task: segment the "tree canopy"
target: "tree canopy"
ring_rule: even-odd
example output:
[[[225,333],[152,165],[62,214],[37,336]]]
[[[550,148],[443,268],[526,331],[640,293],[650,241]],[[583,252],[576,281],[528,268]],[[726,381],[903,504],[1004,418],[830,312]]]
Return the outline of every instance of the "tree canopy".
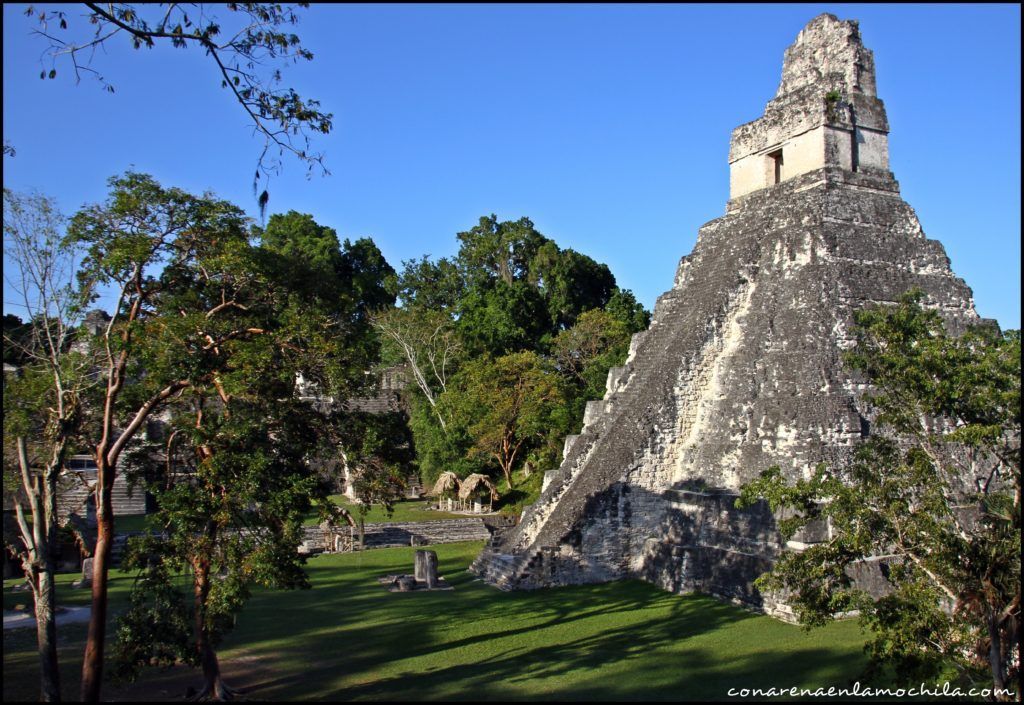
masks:
[[[765,498],[773,508],[797,512],[779,525],[786,538],[812,519],[828,519],[831,539],[798,552],[787,552],[757,584],[764,590],[782,591],[804,624],[821,624],[848,610],[858,610],[873,636],[867,647],[872,675],[889,666],[904,683],[955,675],[974,684],[987,680],[995,689],[1020,689],[1019,635],[1021,562],[1020,367],[1020,331],[999,332],[994,326],[978,326],[957,337],[947,334],[937,312],[920,308],[920,293],[910,293],[896,307],[873,309],[857,314],[856,347],[845,358],[853,368],[863,373],[874,389],[869,398],[877,414],[877,432],[859,448],[851,464],[839,467],[820,466],[810,479],[788,484],[776,467],[743,489],[742,504]],[[883,555],[889,592],[875,598],[862,591],[851,577],[864,561]]]
[[[578,429],[586,400],[602,397],[608,368],[623,363],[631,335],[646,328],[650,316],[629,291],[619,289],[608,267],[574,250],[564,248],[538,231],[528,218],[502,222],[492,215],[481,217],[475,226],[456,235],[460,246],[455,257],[406,261],[397,286],[400,307],[376,314],[373,321],[384,338],[386,355],[407,365],[416,388],[410,402],[417,461],[428,486],[443,471],[454,471],[459,475],[499,470],[511,485],[513,465],[523,463],[528,456],[545,467],[557,463],[562,436]],[[504,399],[504,385],[525,382],[551,384],[552,408],[534,416],[532,402],[509,400],[502,408],[513,412],[496,420],[497,406],[483,403],[489,393]],[[501,442],[478,420],[486,417],[511,434]],[[511,377],[501,379],[498,370],[505,370]]]

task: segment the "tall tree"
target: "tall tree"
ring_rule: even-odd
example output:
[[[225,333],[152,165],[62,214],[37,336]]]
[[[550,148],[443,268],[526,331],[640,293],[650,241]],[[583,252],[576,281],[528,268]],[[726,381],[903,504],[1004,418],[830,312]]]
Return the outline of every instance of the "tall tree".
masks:
[[[545,301],[553,333],[572,326],[583,312],[606,306],[615,288],[615,279],[607,266],[571,249],[561,249],[552,241],[547,241],[538,251],[531,262],[529,275],[530,279],[539,289]]]
[[[527,351],[504,356],[497,359],[479,358],[469,363],[460,372],[454,386],[446,393],[444,403],[453,408],[453,413],[461,418],[473,442],[471,453],[495,461],[510,486],[514,486],[512,472],[517,461],[521,460],[529,449],[540,444],[553,428],[561,426],[559,414],[565,407],[564,393],[558,375],[546,367],[542,359],[534,353]]]
[[[388,501],[382,482],[396,479],[392,459],[400,442],[381,425],[347,412],[340,400],[362,386],[369,329],[364,319],[366,309],[393,301],[385,280],[394,273],[370,239],[339,247],[334,231],[317,225],[308,215],[272,216],[260,248],[230,237],[217,237],[197,259],[165,272],[153,301],[154,314],[170,339],[188,339],[197,328],[216,345],[188,361],[191,372],[186,398],[170,406],[177,442],[168,442],[167,459],[152,486],[166,540],[148,540],[138,549],[137,564],[145,569],[135,592],[135,607],[122,622],[119,635],[120,661],[128,672],[153,661],[178,657],[202,667],[205,684],[199,696],[228,700],[235,692],[222,681],[216,646],[255,584],[308,588],[296,549],[301,536],[301,521],[314,496],[325,513],[332,513],[311,461],[337,451],[342,441],[359,467],[363,493]],[[169,577],[182,564],[191,575],[191,636],[185,635],[178,605],[183,601]],[[321,397],[334,399],[334,406],[304,399],[296,395],[296,376],[317,382]],[[166,355],[168,365],[180,364],[181,352],[162,345],[146,357],[147,366]],[[159,620],[151,619],[150,604],[164,605]]]
[[[457,235],[461,247],[453,259],[406,261],[398,287],[401,309],[379,313],[375,320],[396,353],[410,366],[416,389],[411,398],[411,423],[421,472],[428,483],[443,470],[455,470],[460,474],[483,471],[484,455],[469,452],[474,443],[469,427],[451,416],[452,405],[441,402],[446,395],[453,401],[460,394],[448,392],[453,373],[466,363],[529,351],[541,356],[564,355],[560,362],[566,396],[561,419],[545,438],[541,464],[557,461],[558,453],[551,442],[553,433],[566,432],[582,414],[584,401],[592,395],[601,396],[608,367],[620,363],[628,347],[628,335],[647,328],[650,317],[629,291],[619,290],[608,268],[583,254],[559,246],[539,232],[528,218],[502,222],[492,215],[481,218],[476,226]],[[596,351],[603,342],[612,347]]]
[[[796,510],[780,527],[786,537],[813,519],[828,519],[832,538],[798,553],[786,553],[758,583],[763,590],[784,590],[804,624],[820,624],[855,608],[874,635],[867,647],[873,672],[888,664],[902,681],[919,682],[953,669],[973,684],[987,679],[994,688],[1020,692],[1021,504],[1020,432],[1020,331],[999,332],[994,326],[975,327],[957,338],[946,334],[937,312],[920,308],[920,293],[910,293],[895,307],[865,311],[857,316],[856,346],[846,360],[874,386],[870,399],[878,413],[877,424],[884,435],[875,435],[861,446],[850,465],[818,468],[809,480],[788,484],[776,467],[743,489],[742,504],[765,498],[774,509]],[[850,569],[871,556],[888,556],[889,593],[874,600],[854,586]]]
[[[532,261],[538,250],[548,240],[534,228],[532,221],[525,217],[515,221],[498,222],[496,215],[480,217],[478,224],[469,230],[457,234],[460,245],[457,261],[467,283],[471,285],[500,281],[509,284],[526,278]]]
[[[403,361],[411,372],[414,382],[433,412],[443,431],[447,429],[447,421],[438,404],[439,397],[447,389],[448,381],[455,372],[462,353],[462,346],[449,315],[443,311],[408,307],[384,309],[372,315],[372,323],[384,339],[386,345],[393,348],[395,357]]]
[[[230,292],[260,285],[243,273],[223,280],[222,260],[248,247],[247,219],[237,207],[209,196],[196,197],[179,189],[162,187],[147,175],[129,173],[111,179],[108,202],[85,207],[72,218],[67,243],[86,249],[78,279],[85,284],[114,287],[116,300],[110,321],[93,342],[99,356],[102,388],[97,402],[88,408],[88,431],[82,442],[97,463],[96,500],[98,529],[93,569],[92,604],[83,668],[81,697],[86,701],[97,701],[101,688],[107,612],[107,581],[114,524],[111,492],[122,453],[151,416],[210,372],[203,362],[231,341],[263,334],[259,327],[218,327],[219,320],[244,307]],[[158,309],[157,298],[178,280],[193,281],[200,276],[214,287],[223,282],[222,295],[214,300],[186,294],[179,299],[180,308],[172,313]]]
[[[4,318],[5,366],[9,359],[20,366],[11,378],[4,374],[4,493],[13,500],[21,539],[17,551],[33,594],[40,662],[40,698],[46,701],[61,700],[56,638],[54,570],[58,537],[57,482],[78,431],[83,398],[92,384],[87,356],[71,348],[81,317],[82,298],[74,286],[75,251],[61,247],[65,221],[53,201],[41,195],[22,195],[3,189],[4,251],[16,274],[6,275],[30,321],[26,324]]]
[[[576,398],[582,401],[602,398],[609,368],[621,364],[625,361],[629,346],[630,334],[625,324],[613,315],[599,308],[582,313],[573,327],[559,333],[553,341],[552,354],[559,370],[570,384],[578,391]]]
[[[525,281],[518,280],[508,284],[503,280],[498,280],[489,286],[474,286],[468,289],[460,301],[457,328],[467,352],[474,356],[488,355],[497,356],[518,351],[536,349],[550,329],[545,301],[539,291]]]
[[[364,372],[375,364],[380,354],[380,342],[370,322],[371,312],[388,309],[394,305],[397,275],[373,241],[368,238],[340,243],[335,229],[318,224],[311,215],[292,212],[271,215],[264,229],[255,231],[261,236],[261,247],[267,253],[280,258],[279,264],[290,283],[289,296],[297,299],[316,300],[336,326],[336,335],[346,338],[346,354],[333,357],[333,362],[346,366],[343,375],[347,382],[365,379]]]
[[[303,97],[292,88],[282,86],[281,65],[313,59],[313,54],[290,29],[300,18],[292,6],[269,3],[230,3],[218,6],[207,4],[83,3],[83,15],[74,18],[64,5],[50,12],[29,6],[25,12],[39,20],[35,33],[47,42],[40,78],[56,78],[58,63],[69,61],[78,81],[84,72],[93,76],[111,93],[115,89],[93,65],[97,50],[121,35],[136,49],[164,44],[177,48],[198,47],[210,58],[217,79],[240,106],[256,132],[262,135],[265,143],[257,161],[253,185],[254,193],[269,174],[281,171],[280,157],[288,152],[307,164],[309,170],[316,168],[327,174],[322,154],[311,151],[309,133],[330,133],[333,115],[321,111],[319,101]],[[268,194],[265,187],[258,200],[261,209],[267,204]],[[297,3],[299,8],[308,8],[309,3]]]
[[[302,520],[317,493],[316,478],[309,462],[320,424],[313,406],[288,396],[291,387],[278,379],[269,385],[253,376],[244,389],[236,386],[242,379],[233,372],[234,381],[223,384],[224,398],[213,384],[205,389],[194,387],[173,414],[175,440],[165,466],[158,467],[150,487],[158,503],[154,517],[162,534],[146,536],[132,544],[125,567],[141,569],[131,594],[131,608],[119,619],[115,652],[119,674],[133,676],[144,666],[168,664],[179,660],[201,667],[204,681],[197,699],[228,700],[238,693],[224,682],[216,648],[233,624],[255,585],[278,588],[309,588],[297,548],[302,538]],[[259,354],[239,353],[237,363],[256,375],[267,375]],[[191,579],[186,587],[180,579],[182,572]]]

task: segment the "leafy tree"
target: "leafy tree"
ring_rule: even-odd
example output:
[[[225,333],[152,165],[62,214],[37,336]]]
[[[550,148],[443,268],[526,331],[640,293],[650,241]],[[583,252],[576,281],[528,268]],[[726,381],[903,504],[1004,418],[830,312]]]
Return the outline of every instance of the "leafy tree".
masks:
[[[558,331],[573,325],[580,314],[587,310],[604,307],[615,289],[615,280],[606,266],[570,249],[563,250],[536,230],[529,218],[500,222],[492,215],[480,219],[479,224],[470,230],[458,234],[460,248],[456,261],[464,290],[457,307],[460,327],[468,349],[476,353],[499,355],[518,350],[544,348]]]
[[[364,326],[372,312],[395,306],[397,284],[397,274],[371,239],[361,238],[352,243],[347,238],[342,245],[343,257],[338,275],[348,288],[355,318]]]
[[[20,559],[33,595],[40,660],[40,699],[47,701],[61,700],[56,638],[54,566],[58,541],[57,480],[71,451],[81,418],[82,402],[92,384],[87,356],[71,348],[81,316],[81,297],[74,287],[74,251],[61,246],[65,221],[53,201],[41,195],[22,195],[3,189],[4,251],[17,274],[6,277],[31,320],[25,325],[14,315],[4,316],[4,361],[19,365],[15,375],[4,374],[4,496],[14,505],[21,543],[13,547]]]
[[[293,210],[285,214],[272,214],[263,229],[259,231],[262,245],[265,249],[281,256],[284,262],[294,270],[288,273],[296,287],[305,287],[323,292],[326,287],[325,298],[342,297],[341,286],[338,276],[343,267],[343,257],[336,231],[332,228],[318,224],[311,215],[299,213]]]
[[[272,217],[261,246],[252,246],[246,233],[212,233],[192,258],[165,267],[150,302],[149,341],[138,385],[153,386],[168,368],[187,372],[188,387],[168,407],[173,427],[163,452],[167,462],[152,466],[153,450],[141,446],[133,458],[149,476],[166,542],[148,540],[138,547],[134,563],[145,570],[133,597],[133,609],[121,624],[118,646],[122,673],[132,675],[142,665],[179,658],[202,666],[205,682],[201,697],[229,698],[234,692],[222,682],[215,647],[255,584],[291,587],[308,586],[295,549],[301,537],[301,519],[315,496],[324,515],[350,515],[326,502],[326,489],[318,483],[313,460],[336,453],[340,436],[363,467],[391,459],[394,437],[378,434],[378,426],[367,420],[339,430],[340,404],[312,403],[295,395],[297,375],[317,383],[324,397],[339,400],[363,387],[365,343],[358,334],[371,332],[359,319],[373,297],[386,290],[379,278],[374,288],[370,277],[391,270],[370,240],[342,251],[332,230],[316,225],[309,216]],[[174,575],[183,571],[191,575],[190,621],[180,619],[185,596],[176,596]],[[198,331],[203,352],[190,354],[175,341],[195,341]],[[322,283],[320,287],[294,275],[304,267]],[[389,466],[364,473],[367,482],[388,475]],[[162,606],[154,617],[150,605]]]
[[[406,261],[398,286],[402,308],[377,314],[375,322],[390,343],[392,357],[409,363],[416,386],[410,402],[417,457],[424,480],[428,484],[443,471],[452,470],[461,475],[483,471],[486,455],[471,451],[475,442],[465,414],[458,418],[452,415],[465,399],[461,392],[451,392],[452,373],[468,363],[529,351],[540,356],[574,356],[571,364],[556,360],[564,379],[564,405],[559,411],[557,424],[532,447],[535,464],[554,462],[560,452],[554,434],[568,432],[581,415],[586,398],[601,397],[608,368],[624,359],[630,334],[646,328],[650,317],[629,291],[620,291],[606,266],[570,249],[564,250],[536,230],[529,218],[502,222],[492,215],[481,218],[476,226],[457,235],[461,248],[453,259]],[[567,334],[589,312],[598,311],[575,332]]]
[[[394,305],[397,276],[372,239],[362,238],[353,243],[346,239],[342,245],[334,229],[317,223],[311,215],[291,211],[287,213],[271,215],[265,228],[257,230],[264,249],[282,256],[290,268],[294,287],[327,300],[334,299],[339,307],[346,306],[350,316],[359,320],[365,319],[369,312]]]
[[[406,469],[413,459],[410,431],[403,413],[394,412],[381,414],[358,411],[343,411],[338,421],[339,433],[338,447],[342,448],[343,460],[352,476],[351,489],[357,504],[358,521],[354,523],[359,533],[360,548],[363,543],[366,515],[375,503],[381,505],[387,515],[391,515],[395,502],[403,497],[408,486]]]
[[[466,283],[471,286],[501,281],[509,285],[516,281],[526,279],[534,256],[547,239],[536,230],[528,218],[512,221],[499,222],[494,214],[479,218],[478,224],[468,231],[456,234],[460,244],[457,262]]]
[[[615,288],[604,310],[624,323],[628,332],[632,334],[647,330],[650,324],[651,314],[636,299],[631,290]]]
[[[469,455],[493,460],[501,470],[509,486],[513,486],[512,471],[515,464],[529,449],[538,445],[554,430],[565,424],[560,415],[565,406],[564,392],[558,375],[547,368],[537,354],[527,351],[507,355],[494,360],[484,357],[471,361],[461,370],[453,386],[445,395],[444,402],[462,422],[473,442]]]
[[[552,330],[559,331],[572,326],[583,312],[605,306],[615,288],[615,279],[606,265],[598,263],[591,258],[570,249],[560,250],[554,242],[549,240],[538,251],[531,263],[529,276],[541,292],[546,304]]]
[[[573,327],[560,333],[553,341],[552,354],[560,372],[577,391],[576,397],[580,402],[603,397],[608,370],[614,366],[620,365],[625,361],[630,341],[630,334],[627,325],[606,310],[594,309],[581,314]]]
[[[465,288],[462,276],[455,261],[442,257],[434,263],[425,256],[418,260],[411,260],[403,263],[403,270],[398,281],[398,295],[404,308],[417,308],[421,310],[433,310],[451,313],[455,311]]]
[[[1020,432],[1020,332],[1000,332],[993,326],[976,327],[957,337],[947,335],[937,312],[920,308],[920,292],[911,292],[896,307],[868,310],[857,315],[856,347],[845,359],[871,382],[878,426],[888,435],[875,435],[860,447],[850,465],[834,468],[820,466],[810,479],[787,484],[775,467],[744,488],[741,500],[746,505],[763,496],[774,509],[797,510],[779,526],[787,538],[812,519],[828,519],[832,538],[798,553],[786,553],[758,583],[760,589],[783,591],[805,625],[822,624],[845,610],[857,609],[874,636],[867,646],[872,673],[890,664],[901,681],[936,678],[952,667],[970,682],[989,680],[996,689],[1021,689],[1019,656],[1021,507]],[[850,570],[869,556],[888,556],[889,592],[875,600],[855,587]]]
[[[281,274],[289,283],[288,295],[298,302],[314,299],[321,302],[325,313],[332,317],[336,335],[346,339],[346,354],[335,356],[334,362],[345,366],[342,376],[349,382],[364,379],[363,372],[373,366],[380,355],[379,340],[370,323],[370,312],[394,306],[397,275],[373,241],[367,238],[339,243],[335,229],[317,224],[311,215],[291,212],[271,215],[265,228],[256,232],[261,238],[262,249],[279,260],[277,265],[285,270]]]
[[[97,50],[119,35],[127,38],[134,49],[151,48],[162,43],[177,48],[200,47],[211,60],[220,83],[236,100],[255,129],[265,140],[257,163],[253,186],[255,192],[268,173],[280,172],[280,157],[288,152],[307,164],[309,170],[316,168],[327,174],[322,154],[310,151],[309,133],[330,133],[333,115],[321,111],[319,101],[303,97],[292,88],[282,87],[280,65],[313,59],[313,54],[289,28],[298,23],[298,16],[292,6],[267,3],[229,3],[215,8],[208,4],[83,3],[87,11],[79,19],[70,19],[65,7],[49,12],[29,6],[25,15],[36,15],[39,27],[33,32],[47,41],[40,78],[56,78],[58,62],[69,60],[78,81],[83,73],[91,74],[111,93],[115,89],[92,65]],[[258,200],[261,209],[267,204],[268,192],[264,189]],[[297,3],[299,8],[308,8],[308,3]]]
[[[117,298],[109,323],[92,342],[100,373],[98,397],[85,406],[85,429],[79,442],[93,457],[97,466],[96,499],[98,529],[93,569],[92,606],[83,667],[81,699],[96,702],[100,694],[106,626],[107,580],[114,526],[111,492],[122,454],[151,416],[192,386],[217,382],[212,375],[225,346],[267,333],[260,325],[233,325],[235,314],[246,313],[248,305],[235,294],[261,288],[260,279],[231,264],[249,255],[247,219],[237,207],[209,196],[197,197],[178,189],[162,187],[147,175],[131,173],[111,179],[108,202],[85,207],[72,218],[66,243],[86,251],[78,276],[84,286],[113,286]],[[176,309],[160,308],[161,296],[175,295]],[[291,317],[300,324],[303,318],[296,312]],[[220,296],[206,295],[214,289]]]
[[[191,389],[185,409],[175,410],[173,427],[176,439],[165,469],[150,486],[158,501],[154,518],[163,533],[142,537],[131,547],[125,567],[141,570],[131,593],[131,607],[118,621],[116,656],[118,675],[132,677],[145,665],[168,665],[178,660],[203,668],[204,686],[197,698],[227,700],[237,693],[223,682],[215,648],[234,623],[254,585],[278,588],[309,588],[297,547],[302,538],[302,519],[316,493],[315,476],[307,461],[316,412],[298,399],[272,398],[256,379],[245,393],[232,394],[229,403],[218,402],[216,389]],[[184,585],[178,576],[184,573],[191,579]]]
[[[539,291],[524,281],[507,282],[499,280],[488,287],[473,287],[466,292],[460,301],[457,328],[468,354],[474,356],[487,355],[498,356],[508,353],[536,348],[549,329],[546,305]]]
[[[422,395],[414,394],[409,397],[410,410],[408,423],[413,435],[416,460],[424,487],[431,487],[442,472],[450,471],[463,478],[475,472],[487,472],[487,460],[470,455],[473,442],[466,425],[466,419],[457,416],[452,417],[453,410],[452,405],[444,402],[444,396],[440,400],[440,411],[447,419],[447,425],[443,428],[439,425],[438,417]]]

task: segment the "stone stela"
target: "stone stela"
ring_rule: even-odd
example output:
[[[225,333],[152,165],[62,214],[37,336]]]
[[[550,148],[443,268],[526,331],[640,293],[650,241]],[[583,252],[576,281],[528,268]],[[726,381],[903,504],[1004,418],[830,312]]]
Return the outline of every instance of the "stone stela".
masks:
[[[581,434],[566,439],[562,466],[545,474],[543,493],[517,525],[494,538],[470,569],[500,589],[519,589],[640,578],[677,593],[702,592],[786,618],[793,617],[786,605],[755,590],[752,583],[783,550],[796,550],[829,537],[829,526],[810,527],[784,546],[767,505],[739,511],[733,506],[739,487],[775,464],[790,478],[807,477],[817,462],[843,463],[872,428],[872,414],[861,399],[866,386],[842,365],[841,352],[851,346],[853,313],[872,304],[893,303],[907,290],[918,286],[954,333],[978,321],[969,287],[952,273],[942,244],[925,237],[913,209],[903,201],[888,162],[888,124],[883,102],[877,97],[873,54],[862,43],[857,23],[826,14],[813,19],[785,52],[781,83],[762,116],[733,130],[730,146],[730,196],[725,215],[701,226],[694,251],[681,259],[673,287],[659,298],[649,330],[634,336],[625,367],[610,369],[604,399],[589,402]]]
[[[438,576],[438,560],[436,552],[428,550],[416,550],[414,556],[414,575],[386,575],[377,580],[392,592],[407,592],[427,590],[454,590],[443,578]]]

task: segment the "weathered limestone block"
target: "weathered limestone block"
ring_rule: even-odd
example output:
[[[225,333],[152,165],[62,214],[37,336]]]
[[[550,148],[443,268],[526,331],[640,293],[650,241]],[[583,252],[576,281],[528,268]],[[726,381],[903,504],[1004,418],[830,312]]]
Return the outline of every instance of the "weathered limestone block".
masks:
[[[492,584],[507,590],[638,577],[676,592],[702,591],[785,617],[792,612],[755,590],[752,582],[783,552],[828,539],[829,526],[811,525],[786,546],[766,505],[738,511],[733,504],[740,487],[774,464],[790,479],[808,476],[817,462],[844,463],[872,429],[873,413],[862,400],[867,386],[842,364],[842,351],[852,346],[853,313],[869,305],[895,302],[908,288],[919,287],[954,332],[979,321],[968,286],[953,274],[941,244],[927,239],[888,168],[885,108],[875,94],[874,60],[861,43],[856,24],[826,14],[812,20],[786,54],[781,85],[763,117],[734,131],[730,159],[733,169],[761,175],[733,192],[724,216],[702,226],[694,250],[680,261],[673,288],[658,299],[650,329],[632,339],[626,366],[609,374],[607,399],[588,403],[584,430],[566,443],[562,466],[545,474],[544,490],[519,523],[484,551],[471,569]],[[777,180],[769,155],[782,148]],[[879,139],[859,141],[858,134],[873,130]],[[875,151],[868,157],[857,153],[856,145]],[[878,567],[864,566],[860,573],[875,575]]]
[[[70,586],[74,589],[83,589],[92,587],[92,581],[94,561],[94,557],[87,557],[82,560],[82,571],[81,578],[73,582]]]
[[[579,438],[578,434],[566,436],[564,440],[562,457],[564,458],[568,455],[571,450],[574,443]],[[545,481],[547,481],[547,474],[545,474]]]
[[[606,390],[605,399],[607,399],[613,394],[619,391],[626,379],[625,371],[628,369],[624,366],[620,367],[613,367],[609,369],[606,382]]]
[[[425,583],[428,589],[435,589],[438,585],[438,576],[437,571],[438,561],[436,552],[427,550],[418,550],[415,552],[414,565],[414,576],[416,581]]]

